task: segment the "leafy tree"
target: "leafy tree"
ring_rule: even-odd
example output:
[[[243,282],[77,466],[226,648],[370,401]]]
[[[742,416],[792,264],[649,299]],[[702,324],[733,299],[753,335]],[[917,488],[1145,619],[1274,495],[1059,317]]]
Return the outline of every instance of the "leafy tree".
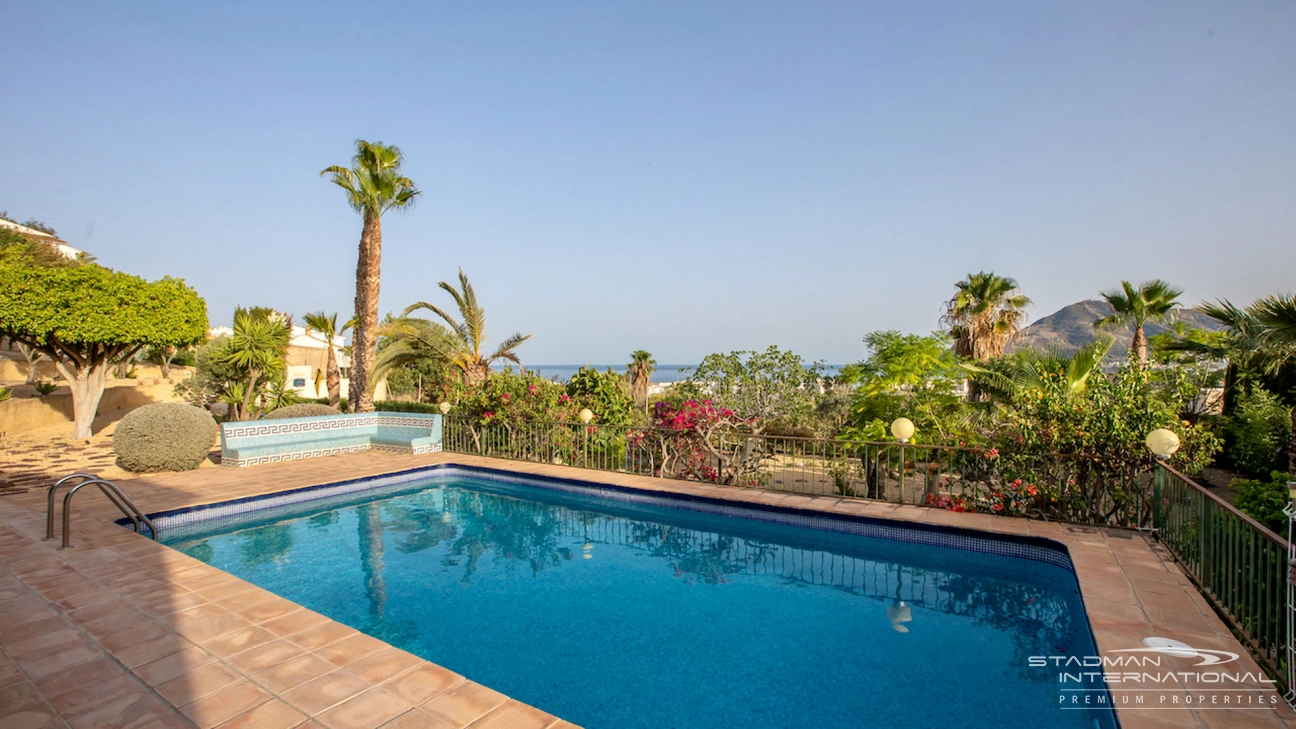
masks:
[[[1280,399],[1260,385],[1255,385],[1240,394],[1233,412],[1224,418],[1223,430],[1228,444],[1227,455],[1229,460],[1236,469],[1250,475],[1262,475],[1286,465],[1285,459],[1281,457],[1284,447],[1291,442],[1291,408],[1286,407]]]
[[[514,350],[531,336],[517,333],[509,337],[490,354],[483,354],[486,338],[485,315],[465,274],[459,270],[459,289],[446,282],[440,282],[440,288],[450,294],[456,305],[460,320],[441,308],[426,302],[418,302],[406,308],[400,317],[385,326],[382,332],[389,342],[375,362],[373,373],[376,382],[394,368],[425,360],[443,363],[457,372],[462,380],[469,385],[480,385],[491,376],[491,364],[502,360],[521,365],[521,361]],[[408,316],[419,308],[431,312],[439,321]]]
[[[651,381],[651,375],[655,372],[657,363],[649,352],[643,349],[634,351],[631,355],[631,361],[627,366],[627,374],[630,380],[632,396],[636,405],[647,409],[649,398],[648,394]]]
[[[356,412],[373,411],[371,387],[369,381],[376,351],[382,239],[381,218],[387,211],[409,209],[420,192],[411,180],[401,174],[402,154],[398,147],[358,139],[351,167],[331,166],[320,173],[346,192],[348,204],[363,217],[363,225],[358,256],[352,369],[350,381],[351,401]]]
[[[1130,349],[1130,359],[1140,368],[1146,367],[1148,359],[1147,337],[1144,330],[1145,324],[1169,322],[1180,307],[1177,299],[1184,292],[1159,279],[1155,279],[1140,284],[1136,289],[1129,281],[1121,281],[1121,288],[1102,292],[1102,296],[1115,312],[1094,322],[1095,329],[1129,326],[1133,328],[1133,339]]]
[[[625,378],[610,368],[603,373],[592,367],[581,367],[572,377],[566,385],[567,394],[594,413],[598,423],[610,425],[628,425],[632,422],[635,403],[627,391]]]
[[[153,282],[91,264],[65,268],[52,268],[6,263],[0,265],[0,334],[33,348],[50,358],[72,391],[76,438],[89,438],[110,363],[148,346],[184,345],[202,341],[208,326],[205,302],[181,280],[166,278]]]
[[[1202,425],[1179,420],[1180,404],[1155,397],[1148,372],[1131,365],[1109,375],[1094,371],[1080,391],[1072,386],[1073,380],[1065,371],[1043,371],[1037,386],[1017,390],[1010,399],[990,437],[1002,459],[1014,459],[1028,481],[1047,489],[1059,515],[1092,523],[1127,520],[1129,515],[1147,512],[1146,491],[1140,483],[1152,466],[1143,439],[1155,428],[1169,428],[1179,435],[1181,446],[1171,460],[1182,471],[1193,473],[1208,465],[1220,446],[1214,434]],[[1050,476],[1031,475],[1026,471],[1046,462],[1057,469]]]
[[[970,275],[955,285],[958,292],[946,303],[942,323],[949,327],[956,355],[982,362],[986,362],[1002,354],[1008,344],[1024,325],[1027,317],[1026,310],[1033,302],[1023,295],[1015,279],[984,271]]]
[[[339,329],[337,323],[338,313],[327,315],[321,311],[306,314],[304,318],[309,330],[318,331],[325,342],[327,347],[326,380],[328,390],[329,406],[337,408],[341,400],[340,388],[341,382],[341,375],[337,360],[334,344],[335,338],[354,326],[357,321],[353,318],[348,321]]]
[[[224,363],[223,354],[229,340],[229,336],[217,336],[196,347],[194,353],[194,374],[174,386],[175,393],[191,404],[205,408],[214,403],[221,402],[229,387],[238,381],[239,376],[235,369]],[[234,402],[241,403],[242,392]]]
[[[897,417],[909,417],[916,425],[916,441],[946,442],[952,439],[963,419],[962,400],[956,392],[966,376],[951,348],[949,336],[942,331],[923,336],[890,330],[871,332],[863,339],[871,352],[867,360],[844,367],[839,379],[856,386],[851,405],[852,423],[841,432],[844,437],[858,440],[877,441],[890,440],[887,427]]]
[[[708,355],[686,381],[673,388],[673,400],[712,400],[720,407],[732,411],[737,419],[749,424],[752,434],[758,434],[775,421],[792,426],[807,423],[813,415],[820,384],[822,364],[816,363],[806,367],[802,357],[772,345],[765,352],[743,351]]]

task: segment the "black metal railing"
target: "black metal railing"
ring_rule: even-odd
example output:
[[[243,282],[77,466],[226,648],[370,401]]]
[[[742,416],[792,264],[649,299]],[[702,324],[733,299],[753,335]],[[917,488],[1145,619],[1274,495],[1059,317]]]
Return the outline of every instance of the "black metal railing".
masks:
[[[1158,468],[1154,496],[1154,524],[1158,539],[1171,553],[1202,593],[1274,676],[1286,676],[1288,629],[1286,614],[1288,541],[1170,466]]]

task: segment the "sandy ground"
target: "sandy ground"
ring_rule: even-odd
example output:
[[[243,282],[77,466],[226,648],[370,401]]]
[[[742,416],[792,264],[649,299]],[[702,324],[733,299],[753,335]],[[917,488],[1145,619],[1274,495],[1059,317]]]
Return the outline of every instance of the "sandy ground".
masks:
[[[0,439],[0,496],[45,488],[64,476],[78,472],[91,473],[113,481],[127,480],[138,476],[118,468],[110,440],[116,423],[110,424],[87,440],[79,440],[70,438],[72,427],[70,423],[25,432]],[[210,457],[201,467],[215,466]]]

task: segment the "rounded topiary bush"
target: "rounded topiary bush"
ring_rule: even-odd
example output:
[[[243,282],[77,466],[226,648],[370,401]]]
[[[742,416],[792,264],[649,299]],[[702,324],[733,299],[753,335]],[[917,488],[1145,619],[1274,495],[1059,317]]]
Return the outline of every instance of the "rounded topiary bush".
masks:
[[[337,415],[342,415],[340,410],[319,403],[305,403],[285,407],[275,410],[263,416],[262,419],[298,418]]]
[[[118,423],[112,439],[113,447],[120,467],[131,472],[142,473],[191,470],[199,467],[212,447],[218,433],[217,423],[206,410],[184,403],[156,403],[141,407],[129,413]]]

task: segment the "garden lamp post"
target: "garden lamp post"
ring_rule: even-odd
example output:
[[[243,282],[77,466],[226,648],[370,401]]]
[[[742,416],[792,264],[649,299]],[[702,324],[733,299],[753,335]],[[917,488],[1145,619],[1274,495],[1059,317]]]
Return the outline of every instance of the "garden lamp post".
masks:
[[[595,415],[589,408],[583,408],[579,413],[578,417],[584,426],[584,441],[583,466],[589,468],[589,453],[588,448],[589,430],[588,425]]]
[[[447,420],[448,422],[447,416],[452,407],[449,401],[444,400],[437,406],[442,416],[442,440],[445,441],[448,433]]]
[[[899,504],[905,504],[904,486],[905,462],[904,445],[914,436],[915,427],[912,421],[905,417],[901,417],[894,420],[890,426],[890,431],[900,444],[899,491]]]
[[[1160,428],[1150,432],[1145,439],[1145,443],[1156,459],[1156,470],[1154,476],[1153,512],[1153,529],[1158,528],[1161,521],[1161,507],[1164,478],[1164,462],[1179,449],[1179,437],[1172,431],[1164,428]]]

